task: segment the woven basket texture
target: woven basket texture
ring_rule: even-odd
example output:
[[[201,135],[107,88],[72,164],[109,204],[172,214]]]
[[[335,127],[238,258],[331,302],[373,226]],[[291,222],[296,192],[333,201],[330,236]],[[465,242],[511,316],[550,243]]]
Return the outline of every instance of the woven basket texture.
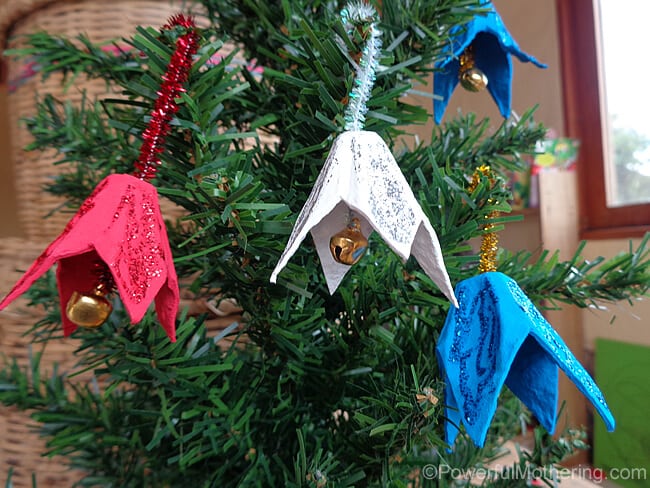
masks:
[[[41,456],[46,450],[45,441],[38,436],[35,424],[30,418],[29,413],[14,407],[0,405],[0,477],[0,483],[4,482],[10,467],[15,471],[12,478],[14,488],[32,487],[32,474],[36,475],[37,487],[70,487],[80,474],[69,470],[59,458]],[[25,333],[44,316],[44,312],[36,307],[28,307],[27,299],[21,297],[0,312],[0,355],[10,360],[15,359],[20,366],[25,368],[29,365],[32,352],[39,352],[43,349],[40,344],[31,344],[32,338]],[[21,274],[42,251],[39,245],[27,242],[21,238],[3,238],[0,242],[0,289],[4,294],[19,278]],[[50,341],[44,351],[41,362],[44,375],[50,374],[55,363],[65,370],[70,368],[74,361],[73,351],[77,348],[73,339]]]

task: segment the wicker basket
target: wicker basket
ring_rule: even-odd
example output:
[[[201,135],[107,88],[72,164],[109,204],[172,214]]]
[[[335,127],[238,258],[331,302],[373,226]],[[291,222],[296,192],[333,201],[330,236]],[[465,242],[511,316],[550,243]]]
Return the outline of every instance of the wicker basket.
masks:
[[[20,365],[25,366],[29,364],[29,351],[32,338],[24,334],[43,317],[44,313],[39,307],[29,306],[25,298],[21,297],[0,312],[0,354],[10,358],[16,358]],[[37,243],[30,242],[20,238],[2,238],[0,242],[0,292],[3,296],[18,280],[22,274],[42,252],[45,247]],[[72,354],[76,347],[75,342],[71,338],[48,342],[43,363],[47,369],[55,362],[67,369],[75,363]],[[36,344],[33,349],[38,350]]]
[[[40,456],[45,450],[45,443],[36,432],[28,413],[13,407],[0,406],[0,431],[3,435],[0,439],[0,484],[4,482],[10,467],[14,468],[13,487],[32,487],[31,478],[33,472],[37,476],[38,487],[58,487],[71,486],[74,480],[79,478],[79,474],[68,470],[60,458],[47,458]],[[37,352],[41,350],[40,346],[31,344],[31,337],[24,335],[44,314],[39,308],[28,307],[25,298],[20,298],[4,310],[0,311],[0,354],[6,358],[16,360],[21,367],[29,366],[31,351]],[[0,242],[0,289],[3,294],[17,281],[21,274],[42,251],[42,247],[19,238],[2,238]],[[49,343],[43,352],[42,363],[45,372],[51,372],[53,363],[60,364],[62,368],[69,369],[74,362],[73,352],[76,347],[75,341],[67,339]]]
[[[82,474],[69,469],[61,457],[43,457],[46,451],[45,440],[38,435],[38,425],[30,419],[30,412],[13,407],[0,405],[0,431],[2,435],[0,442],[0,482],[4,483],[10,467],[13,468],[12,486],[16,488],[27,488],[32,486],[32,476],[36,477],[38,487],[70,487]],[[0,312],[0,321],[2,337],[0,349],[3,355],[12,356],[23,366],[29,364],[30,338],[23,335],[40,318],[38,311],[26,307],[24,302],[18,300],[7,309]],[[42,363],[47,371],[51,371],[53,363],[62,363],[62,368],[68,368],[73,359],[72,353],[76,347],[72,340],[64,340],[56,343],[50,343],[43,352]],[[41,349],[35,345],[34,351]]]
[[[34,428],[29,425],[30,421],[27,412],[11,407],[2,407],[0,414],[0,428],[6,438],[21,441],[11,443],[3,441],[3,456],[0,460],[2,468],[0,471],[3,475],[2,482],[4,483],[10,468],[13,468],[12,487],[17,488],[32,488],[32,472],[36,480],[38,488],[68,488],[81,478],[81,473],[72,471],[64,465],[59,457],[36,457],[36,452],[44,452],[45,448],[44,442],[34,432]]]

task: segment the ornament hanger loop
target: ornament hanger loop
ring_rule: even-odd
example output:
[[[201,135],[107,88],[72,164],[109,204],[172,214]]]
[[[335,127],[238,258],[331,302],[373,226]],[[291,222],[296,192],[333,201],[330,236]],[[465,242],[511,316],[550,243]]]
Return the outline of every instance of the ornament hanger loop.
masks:
[[[368,111],[366,104],[370,96],[376,77],[376,72],[381,46],[381,32],[376,26],[377,12],[371,5],[358,1],[348,3],[340,13],[343,24],[350,35],[355,28],[360,32],[365,41],[360,60],[356,68],[356,75],[353,88],[349,95],[349,101],[344,116],[346,131],[358,131],[363,130],[365,122],[365,115]]]
[[[488,223],[483,226],[483,234],[480,248],[478,269],[480,273],[491,272],[497,271],[497,260],[496,260],[498,248],[498,233],[493,230],[496,225]],[[494,175],[489,165],[482,165],[476,168],[473,174],[469,189],[470,193],[474,191],[480,182],[482,177],[488,177],[493,186],[495,183]],[[485,218],[491,220],[499,216],[500,212],[496,210],[492,210]],[[488,203],[493,203],[491,198]]]
[[[183,85],[188,78],[194,55],[198,50],[199,36],[193,19],[182,14],[173,16],[161,30],[171,30],[178,27],[188,30],[177,39],[176,46],[169,63],[156,99],[149,123],[142,135],[143,142],[140,149],[139,157],[135,162],[134,176],[144,181],[154,179],[161,162],[159,156],[161,152],[165,139],[170,129],[170,121],[179,108],[175,100],[184,90]]]

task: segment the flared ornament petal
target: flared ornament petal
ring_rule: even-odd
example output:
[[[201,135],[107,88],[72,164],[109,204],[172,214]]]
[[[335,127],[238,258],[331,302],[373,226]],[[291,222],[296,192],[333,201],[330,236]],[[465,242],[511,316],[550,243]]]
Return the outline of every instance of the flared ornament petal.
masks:
[[[297,218],[287,244],[270,277],[270,282],[275,283],[280,272],[288,263],[310,231],[319,224],[337,207],[337,211],[326,223],[340,217],[344,223],[345,205],[340,205],[343,201],[343,195],[348,194],[349,174],[350,169],[346,161],[336,156],[338,152],[339,136],[335,141],[307,200]],[[338,281],[335,286],[328,281],[328,285],[332,294],[349,267],[335,262],[332,258],[332,263],[320,261],[328,278],[328,271],[332,269],[332,276],[339,276]],[[331,235],[326,237],[328,243]],[[315,241],[318,249],[318,240]],[[341,229],[337,228],[334,233]]]
[[[94,210],[96,196],[104,190],[105,183],[101,182],[83,203],[77,212],[68,223],[60,235],[50,244],[32,264],[0,303],[0,310],[6,307],[10,303],[28,290],[31,285],[44,274],[59,260],[85,253],[93,250],[92,238],[93,233],[81,233],[77,232],[77,226],[88,213]]]
[[[434,110],[434,119],[436,124],[440,124],[442,120],[448,104],[455,89],[459,82],[459,71],[460,65],[458,59],[453,58],[442,64],[435,66],[439,70],[434,73],[434,87],[433,85],[434,100],[433,104]]]
[[[487,33],[479,33],[475,39],[475,62],[477,67],[482,70],[488,80],[487,89],[499,109],[501,115],[505,118],[509,117],[511,110],[513,71],[511,56],[503,48],[495,36]]]
[[[108,265],[123,303],[133,323],[139,322],[152,302],[156,301],[156,309],[164,312],[158,318],[171,340],[175,340],[175,318],[180,298],[177,279],[164,221],[160,210],[156,188],[149,183],[129,175],[117,174],[105,178],[110,182],[106,191],[108,195],[102,202],[106,207],[105,222],[110,222],[94,241],[94,246],[104,262]],[[158,296],[164,288],[162,295]]]
[[[161,234],[164,233],[164,238],[161,242],[163,254],[168,257],[165,261],[167,269],[167,280],[163,283],[156,296],[155,301],[155,308],[157,316],[168,337],[172,342],[176,342],[176,318],[178,314],[180,300],[180,296],[178,280],[172,257],[171,249],[167,237],[165,225],[163,224],[161,228]]]
[[[488,428],[497,408],[497,398],[505,383],[527,406],[545,428],[551,433],[555,430],[558,395],[558,367],[563,370],[599,412],[609,430],[614,430],[615,422],[602,394],[592,379],[551,326],[514,281],[502,273],[490,271],[460,282],[455,289],[460,308],[450,310],[437,345],[437,354],[446,382],[447,423],[446,428],[448,444],[453,444],[461,424],[475,444],[479,446],[484,444]]]

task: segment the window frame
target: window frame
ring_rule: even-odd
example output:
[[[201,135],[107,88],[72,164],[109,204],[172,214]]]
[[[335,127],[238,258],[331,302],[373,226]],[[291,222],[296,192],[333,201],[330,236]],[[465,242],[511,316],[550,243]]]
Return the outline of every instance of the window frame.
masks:
[[[581,239],[598,239],[639,237],[650,231],[650,203],[611,207],[607,207],[607,190],[606,186],[607,170],[605,156],[608,152],[608,133],[602,61],[602,41],[600,27],[599,0],[556,0],[557,17],[564,103],[564,122],[567,136],[580,140],[580,149],[577,163],[579,203],[579,230]]]

